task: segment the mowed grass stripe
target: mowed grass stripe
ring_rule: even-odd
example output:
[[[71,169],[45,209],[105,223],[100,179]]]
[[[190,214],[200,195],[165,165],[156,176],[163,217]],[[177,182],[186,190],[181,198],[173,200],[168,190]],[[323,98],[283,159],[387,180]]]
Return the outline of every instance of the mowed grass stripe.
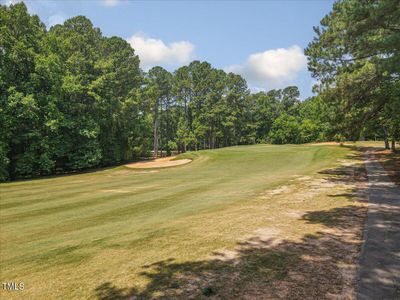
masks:
[[[84,195],[85,193],[79,193],[68,197],[68,202],[70,203],[63,203],[63,198],[67,198],[67,195],[59,199],[60,204],[56,204],[52,206],[34,207],[29,211],[25,211],[21,209],[22,212],[9,212],[1,215],[3,222],[8,224],[16,222],[22,222],[26,221],[31,218],[36,217],[43,217],[47,215],[53,215],[57,213],[60,213],[101,204],[117,199],[120,200],[125,198],[129,198],[136,194],[141,194],[147,191],[154,191],[154,187],[148,187],[146,188],[138,189],[135,191],[131,191],[122,193],[115,193],[111,192],[108,196],[106,191],[103,196],[96,195],[96,192],[91,193],[87,193],[89,195]],[[84,196],[85,200],[80,199]]]
[[[183,201],[190,202],[189,196],[193,194],[207,199],[190,206],[192,210],[200,209],[202,202],[207,206],[211,201],[205,197],[201,196],[214,186],[218,185],[223,188],[225,182],[230,180],[230,174],[221,179],[212,183],[207,182],[199,186],[199,181],[195,181],[196,188],[184,188],[179,192],[171,191],[165,189],[162,195],[156,196],[157,191],[151,192],[147,195],[139,193],[143,200],[137,203],[132,195],[121,195],[117,194],[106,197],[96,198],[92,201],[86,200],[39,210],[28,211],[24,214],[10,215],[11,216],[2,215],[1,223],[5,226],[10,225],[15,226],[12,222],[17,222],[16,228],[20,224],[24,226],[24,218],[40,217],[38,224],[32,224],[34,229],[61,219],[66,220],[60,224],[53,225],[49,231],[46,227],[32,232],[32,225],[28,236],[5,236],[10,241],[30,240],[34,241],[38,239],[42,236],[50,237],[60,234],[83,229],[94,226],[99,222],[106,223],[112,222],[116,220],[120,221],[130,216],[135,217],[139,215],[144,214],[151,210],[155,212],[159,209],[165,209],[176,204],[174,202],[178,205]],[[251,182],[256,183],[266,179],[258,176],[258,178],[247,178],[242,184],[242,191],[226,192],[219,194],[219,198],[225,198],[245,193],[244,190],[252,189]],[[96,205],[96,210],[88,209],[82,210],[82,208],[87,208],[92,205]],[[109,203],[109,200],[117,200],[118,202]],[[210,197],[215,202],[216,197]],[[307,160],[300,161],[307,164]],[[68,212],[74,210],[73,215]],[[49,215],[49,219],[44,217]],[[22,221],[18,222],[18,217]]]
[[[37,216],[41,218],[46,215],[52,215],[55,213],[63,213],[68,212],[68,210],[83,208],[93,205],[100,205],[109,200],[118,199],[120,208],[116,209],[112,209],[117,203],[111,203],[112,207],[105,207],[108,212],[97,215],[101,218],[110,219],[110,216],[120,217],[127,214],[125,210],[130,207],[127,211],[132,212],[136,210],[136,206],[132,206],[130,200],[127,206],[122,206],[121,200],[128,198],[130,199],[132,195],[120,195],[116,194],[92,199],[93,201],[86,199],[83,201],[60,205],[52,207],[47,207],[43,209],[30,210],[24,213],[20,213],[8,215],[6,210],[2,210],[2,224],[5,225],[16,221],[19,219],[29,218]],[[75,214],[78,216],[83,215],[85,220],[85,224],[92,221],[87,221],[87,217],[90,216],[90,211],[86,211],[82,214]],[[179,196],[179,193],[173,193],[171,194],[167,192],[162,195],[167,200],[167,196],[171,195],[175,198]],[[194,188],[194,191],[206,191],[205,187]],[[189,191],[184,188],[180,194],[186,195]],[[206,182],[204,185],[208,188],[214,185]],[[249,178],[250,183],[254,178]],[[229,180],[225,175],[225,181]],[[146,196],[139,192],[140,196]],[[219,181],[219,185],[224,182]],[[149,193],[151,198],[153,193]],[[97,220],[97,216],[92,219]],[[154,200],[158,200],[157,196]],[[132,196],[132,201],[135,199]],[[112,185],[113,188],[116,185]],[[43,220],[47,222],[49,220]],[[248,188],[247,186],[243,188]],[[169,190],[164,190],[165,192]]]
[[[218,181],[212,184],[207,183],[202,185],[197,185],[192,187],[188,187],[178,192],[174,191],[166,192],[165,194],[156,196],[157,192],[153,191],[146,196],[146,199],[137,199],[137,201],[131,199],[132,195],[123,195],[116,194],[106,198],[107,201],[112,200],[116,200],[117,202],[99,206],[94,210],[90,209],[84,201],[72,203],[72,207],[62,207],[52,215],[51,211],[33,211],[37,213],[34,216],[28,215],[24,217],[40,217],[44,224],[52,220],[45,219],[45,216],[49,216],[52,219],[56,220],[64,216],[68,216],[73,217],[68,219],[63,223],[51,226],[51,232],[55,235],[77,230],[82,230],[88,227],[96,226],[100,223],[104,224],[115,220],[122,221],[127,217],[135,217],[138,215],[149,213],[155,213],[170,206],[178,205],[183,201],[188,201],[187,197],[195,193],[204,193],[213,186],[218,185]],[[49,237],[49,230],[46,228],[23,237],[30,239],[44,235]],[[5,225],[19,220],[12,219],[12,221],[5,219]],[[69,213],[73,209],[73,205],[76,205],[76,211],[72,214]],[[94,199],[90,204],[95,204],[98,199]],[[12,240],[13,236],[8,238]],[[57,209],[57,207],[51,209]]]
[[[75,195],[81,193],[93,191],[93,189],[98,189],[102,187],[110,188],[113,187],[119,187],[124,182],[124,178],[118,176],[119,182],[114,179],[107,178],[105,181],[99,173],[99,180],[82,179],[77,187],[71,187],[68,182],[54,186],[53,184],[49,188],[42,187],[39,189],[26,193],[21,193],[19,189],[14,190],[4,189],[0,189],[2,192],[5,199],[1,205],[7,209],[6,205],[15,206],[35,204],[36,203],[58,200],[54,198],[55,194],[61,198]],[[142,178],[142,184],[147,182],[146,178]],[[132,176],[136,173],[132,171]],[[43,196],[44,191],[47,196]],[[14,200],[18,198],[18,202]],[[131,177],[128,181],[127,182],[131,181]],[[139,175],[145,175],[144,173]],[[74,176],[80,176],[79,174]],[[112,182],[116,182],[113,185]],[[139,180],[138,183],[141,183]]]
[[[6,208],[12,208],[21,206],[32,205],[44,202],[58,202],[63,201],[68,197],[67,201],[68,200],[88,195],[82,195],[85,193],[91,194],[103,190],[107,190],[118,189],[125,190],[129,189],[132,184],[132,182],[128,182],[125,186],[124,183],[123,177],[121,180],[116,181],[116,180],[105,182],[100,182],[95,185],[84,186],[73,190],[69,187],[57,190],[49,189],[51,190],[46,190],[46,196],[44,196],[40,193],[36,193],[36,195],[30,195],[29,200],[23,201],[12,202],[4,201],[5,202],[1,207],[4,214]],[[149,182],[144,180],[137,180],[133,183],[136,185],[140,185],[142,183]],[[4,193],[4,198],[6,199],[12,197],[6,193]],[[227,171],[224,177],[229,177],[229,170],[225,170]],[[29,209],[37,209],[41,207],[33,207]],[[17,195],[18,199],[21,199],[21,195]],[[158,178],[153,179],[158,183]],[[162,181],[166,179],[161,178]],[[188,176],[185,173],[184,176]],[[23,207],[22,210],[26,210]]]
[[[148,176],[154,177],[158,175],[153,173],[149,170],[144,171],[134,170],[124,167],[117,167],[109,170],[92,173],[71,175],[67,175],[49,179],[42,179],[48,183],[44,184],[37,179],[30,181],[21,181],[10,183],[4,183],[0,185],[0,191],[2,195],[2,201],[0,204],[0,208],[9,208],[22,205],[28,205],[41,202],[52,201],[56,201],[60,198],[72,196],[81,193],[93,191],[93,189],[120,187],[126,183],[126,185],[133,184],[147,184],[149,181]],[[186,166],[175,167],[182,168]],[[78,186],[70,186],[71,184]],[[44,192],[47,196],[43,196]]]
[[[142,264],[165,259],[169,252],[179,260],[214,247],[223,247],[228,236],[217,238],[225,231],[223,222],[214,227],[200,228],[203,216],[209,224],[225,215],[229,225],[239,216],[245,233],[257,219],[252,215],[236,215],[241,210],[231,210],[238,205],[246,212],[265,191],[286,183],[296,176],[311,175],[324,168],[335,166],[337,158],[343,158],[349,150],[339,147],[283,146],[257,145],[253,146],[242,146],[184,154],[195,159],[192,163],[174,168],[162,169],[152,173],[142,173],[119,167],[92,173],[64,176],[41,180],[24,181],[0,185],[1,200],[0,204],[1,280],[19,277],[27,282],[49,282],[62,284],[57,291],[47,290],[45,286],[31,287],[25,291],[27,298],[40,299],[44,297],[68,299],[67,291],[74,287],[63,286],[79,282],[82,287],[80,294],[83,298],[93,297],[93,289],[109,276],[119,278],[140,276],[133,271],[125,275],[120,274],[120,264],[129,265],[132,270],[139,270]],[[267,210],[259,213],[275,214]],[[35,192],[28,196],[29,189]]]

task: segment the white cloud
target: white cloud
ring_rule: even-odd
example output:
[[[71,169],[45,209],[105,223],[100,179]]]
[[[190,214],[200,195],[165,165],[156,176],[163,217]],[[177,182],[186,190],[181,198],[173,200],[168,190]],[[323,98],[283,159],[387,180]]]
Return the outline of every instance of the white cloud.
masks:
[[[136,54],[138,54],[141,62],[141,66],[146,69],[156,65],[166,66],[171,65],[182,65],[188,63],[192,58],[193,60],[195,46],[191,43],[187,41],[180,41],[171,43],[167,45],[161,40],[148,37],[141,33],[137,33],[129,38],[127,40],[134,49]]]
[[[114,6],[118,4],[119,0],[103,0],[103,4],[106,6]]]
[[[29,14],[37,14],[35,10],[33,8],[31,4],[26,1],[20,0],[6,0],[5,2],[3,1],[0,0],[0,4],[3,4],[3,2],[6,6],[15,5],[15,4],[23,2],[26,6]]]
[[[295,45],[288,48],[281,48],[269,50],[262,52],[251,54],[248,58],[245,63],[238,65],[233,65],[226,68],[226,71],[237,73],[242,75],[248,81],[250,85],[256,86],[259,88],[275,88],[279,87],[286,82],[295,79],[300,71],[305,70],[307,64],[307,60],[302,50],[299,46]]]
[[[55,14],[48,17],[47,22],[49,28],[57,24],[63,24],[66,18],[63,14]]]
[[[5,3],[6,6],[8,6],[16,4],[20,2],[23,2],[23,0],[7,0]]]

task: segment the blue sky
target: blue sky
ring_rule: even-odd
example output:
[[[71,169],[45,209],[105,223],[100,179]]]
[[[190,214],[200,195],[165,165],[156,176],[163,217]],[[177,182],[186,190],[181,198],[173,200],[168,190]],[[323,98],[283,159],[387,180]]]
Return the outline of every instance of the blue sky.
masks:
[[[37,14],[48,27],[57,23],[62,23],[65,19],[78,15],[85,15],[107,36],[116,35],[128,40],[142,59],[141,65],[145,70],[157,64],[172,70],[195,59],[208,61],[215,67],[242,74],[246,79],[253,90],[279,88],[289,85],[299,85],[302,99],[312,95],[311,89],[313,81],[307,69],[303,50],[314,36],[312,27],[319,24],[322,17],[330,11],[333,1],[327,0],[270,1],[266,0],[252,1],[172,1],[168,0],[160,1],[149,0],[145,1],[101,0],[79,1],[75,0],[63,1],[25,1],[31,13]],[[0,0],[4,3],[14,2],[14,0]]]

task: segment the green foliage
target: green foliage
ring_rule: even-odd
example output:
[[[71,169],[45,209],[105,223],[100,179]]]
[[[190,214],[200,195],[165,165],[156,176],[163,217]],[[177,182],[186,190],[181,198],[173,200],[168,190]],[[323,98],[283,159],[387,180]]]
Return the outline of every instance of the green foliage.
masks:
[[[0,7],[0,92],[0,123],[2,130],[0,141],[0,180],[73,171],[93,167],[110,165],[131,160],[144,155],[171,155],[172,151],[184,152],[192,150],[209,149],[242,144],[253,144],[257,142],[298,143],[326,139],[329,120],[322,111],[326,108],[313,100],[299,102],[299,88],[292,86],[278,90],[250,94],[246,81],[239,75],[214,68],[207,62],[195,61],[172,72],[157,66],[144,73],[139,67],[139,59],[129,44],[119,37],[105,37],[85,16],[77,16],[51,28],[48,32],[37,16],[30,16],[24,3]]]
[[[300,134],[299,138],[302,142],[306,143],[308,142],[317,141],[320,139],[319,132],[319,128],[315,121],[314,120],[308,119],[304,119],[301,121],[300,128]]]
[[[356,139],[361,135],[376,134],[379,127],[385,139],[391,137],[393,141],[399,138],[396,134],[399,122],[400,115],[395,107],[400,100],[396,91],[398,85],[400,73],[400,6],[398,0],[374,0],[370,1],[342,0],[334,4],[332,12],[324,17],[321,21],[321,26],[314,28],[316,36],[306,50],[309,60],[309,69],[320,82],[319,91],[325,101],[338,108],[335,122],[338,134],[351,139]]]
[[[1,66],[0,75],[0,119],[2,130],[0,145],[0,175],[1,179],[22,177],[68,171],[109,164],[131,159],[148,151],[147,119],[137,98],[137,93],[142,83],[142,73],[139,67],[139,60],[130,46],[125,40],[116,37],[104,38],[99,29],[95,28],[87,18],[80,16],[68,20],[62,25],[56,25],[47,32],[37,16],[29,16],[25,4],[19,3],[11,6],[1,6],[0,62]]]
[[[275,120],[272,125],[271,131],[269,133],[269,138],[272,143],[279,144],[298,143],[300,139],[300,124],[296,118],[287,114],[283,113],[277,118]]]

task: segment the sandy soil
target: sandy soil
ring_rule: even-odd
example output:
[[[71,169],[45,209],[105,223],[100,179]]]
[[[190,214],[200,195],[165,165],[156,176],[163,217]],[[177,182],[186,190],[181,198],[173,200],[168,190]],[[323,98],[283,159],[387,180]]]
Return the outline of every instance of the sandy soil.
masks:
[[[127,164],[124,166],[131,168],[138,169],[159,168],[176,166],[186,164],[192,161],[189,159],[172,160],[176,157],[174,156],[170,156],[172,157],[169,157],[154,159],[146,161],[143,161]]]
[[[313,146],[328,145],[340,145],[340,143],[336,142],[319,142],[315,143],[310,143],[309,145]]]

